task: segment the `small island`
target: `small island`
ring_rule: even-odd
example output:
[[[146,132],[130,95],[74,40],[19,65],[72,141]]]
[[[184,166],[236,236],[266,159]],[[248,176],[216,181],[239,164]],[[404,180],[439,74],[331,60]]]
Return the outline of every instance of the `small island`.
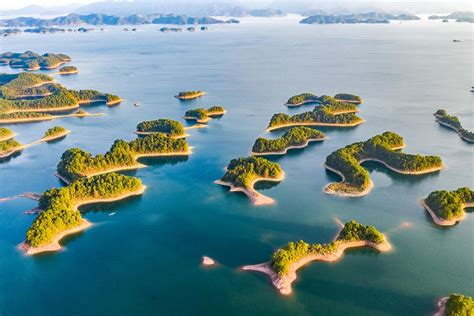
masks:
[[[248,157],[246,158],[232,159],[226,169],[226,172],[220,180],[216,180],[215,183],[221,185],[230,187],[230,192],[241,192],[247,195],[253,203],[255,205],[273,204],[274,200],[257,192],[254,188],[255,183],[259,181],[270,181],[279,182],[284,179],[284,173],[279,164],[270,161],[261,157]]]
[[[376,12],[371,12],[367,13],[360,13],[340,15],[330,15],[320,14],[307,17],[300,21],[299,23],[304,24],[360,24],[358,23],[367,24],[385,24],[390,23],[391,20],[403,21],[420,20],[419,16],[408,14],[393,15],[388,13]]]
[[[347,113],[352,113],[357,112],[357,108],[352,106],[345,105],[339,103],[352,103],[357,105],[363,102],[362,101],[361,97],[356,95],[345,93],[339,93],[332,97],[325,95],[321,96],[317,96],[311,93],[301,93],[303,94],[295,95],[288,99],[285,105],[289,107],[295,107],[300,106],[306,104],[311,104],[316,103],[325,105],[329,105],[335,107],[343,107],[338,110],[343,110]]]
[[[99,155],[93,156],[89,153],[79,148],[75,148],[69,149],[63,153],[57,167],[57,176],[65,182],[68,183],[83,177],[91,177],[96,175],[125,170],[141,168],[145,166],[137,162],[137,159],[144,157],[175,156],[187,156],[192,153],[185,139],[173,139],[162,133],[157,133],[128,142],[121,140],[116,140],[108,152]]]
[[[103,202],[109,202],[121,200],[131,196],[140,195],[145,191],[146,187],[142,184],[140,179],[113,173],[112,174],[100,175],[89,178],[82,178],[75,181],[65,187],[51,189],[43,193],[39,202],[39,208],[43,210],[34,221],[26,233],[26,241],[20,244],[19,248],[29,255],[45,252],[57,251],[61,249],[59,241],[66,236],[83,230],[92,225],[87,220],[83,219],[78,209],[81,205]]]
[[[7,128],[0,128],[0,142],[2,142],[13,138],[16,134],[14,132]]]
[[[270,261],[255,265],[249,265],[242,267],[243,270],[260,272],[269,276],[275,288],[283,295],[288,295],[292,293],[291,283],[297,279],[296,271],[302,267],[313,261],[319,261],[332,262],[341,258],[347,248],[370,247],[381,252],[389,251],[392,247],[384,235],[378,231],[375,227],[367,225],[365,226],[355,221],[350,221],[345,223],[335,240],[328,244],[309,244],[301,240],[297,242],[291,242],[273,254]]]
[[[135,133],[139,135],[147,135],[157,133],[164,133],[173,138],[183,138],[187,136],[185,130],[184,126],[179,122],[174,120],[168,119],[156,119],[158,120],[146,121],[141,122],[137,125],[137,129]]]
[[[255,142],[252,148],[251,155],[282,155],[286,154],[288,150],[298,148],[304,148],[311,142],[326,140],[324,132],[311,128],[302,126],[300,127],[293,127],[283,134],[280,138],[274,139],[268,139],[259,137]]]
[[[0,141],[0,159],[6,158],[10,156],[19,151],[23,150],[26,147],[14,139],[11,138],[3,141]]]
[[[73,66],[65,66],[59,69],[59,73],[60,75],[64,75],[77,74],[78,72],[78,71],[77,67]]]
[[[362,103],[362,99],[360,96],[346,93],[339,93],[334,96],[334,98],[338,101],[347,102],[349,103],[360,104]]]
[[[444,297],[439,300],[437,305],[438,309],[434,316],[472,316],[474,313],[474,301],[472,297],[459,294],[452,294],[448,297]]]
[[[56,126],[47,130],[44,135],[41,139],[41,141],[46,141],[46,142],[54,140],[65,137],[66,136],[70,133],[70,131],[60,126]]]
[[[326,159],[325,168],[337,174],[342,178],[342,182],[330,183],[324,189],[324,193],[348,197],[359,197],[368,194],[373,186],[368,173],[360,164],[366,161],[376,161],[393,171],[401,174],[414,175],[419,175],[439,171],[444,167],[441,158],[437,156],[426,156],[406,154],[396,150],[398,150],[404,147],[404,142],[402,137],[392,132],[386,132],[382,134],[375,136],[364,142],[359,142],[349,145],[330,154]]]
[[[215,117],[221,117],[225,114],[225,110],[223,107],[219,106],[214,106],[207,109],[199,108],[186,111],[185,114],[183,118],[187,120],[194,120],[198,123],[206,123],[210,120]]]
[[[317,96],[311,93],[301,93],[303,94],[296,95],[289,98],[285,104],[286,106],[291,107],[295,107],[310,103],[320,103],[320,98]]]
[[[429,213],[435,223],[441,226],[450,226],[454,225],[465,218],[465,213],[464,209],[468,207],[474,207],[474,191],[467,187],[463,187],[453,191],[448,191],[442,190],[431,192],[427,198],[421,200],[420,203]]]
[[[188,100],[197,98],[202,96],[206,94],[206,92],[200,91],[186,91],[182,92],[179,92],[177,96],[176,94],[175,97],[181,100]]]
[[[38,69],[46,70],[53,69],[58,67],[66,63],[71,61],[71,58],[67,55],[61,54],[46,53],[42,55],[29,51],[27,51],[23,53],[18,53],[8,52],[0,54],[0,63],[4,64],[8,64],[11,68],[22,68],[29,71],[40,70]]]
[[[463,128],[461,123],[458,117],[449,115],[444,109],[440,109],[433,114],[436,118],[436,121],[440,124],[456,131],[463,140],[470,143],[474,143],[474,133],[467,130]]]

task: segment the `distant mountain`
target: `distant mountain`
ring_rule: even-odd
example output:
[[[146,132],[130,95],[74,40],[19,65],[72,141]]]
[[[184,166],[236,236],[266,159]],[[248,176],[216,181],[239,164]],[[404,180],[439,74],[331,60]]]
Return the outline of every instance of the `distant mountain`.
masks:
[[[0,16],[21,16],[30,15],[28,16],[35,15],[48,15],[65,14],[74,11],[81,6],[77,4],[72,4],[70,5],[51,8],[47,8],[37,5],[32,5],[24,7],[24,8],[8,10],[0,10]]]
[[[464,12],[458,11],[460,12],[454,12],[450,14],[445,16],[433,15],[432,15],[427,18],[432,19],[474,19],[474,12],[466,11],[462,11]]]
[[[268,8],[266,9],[254,9],[249,11],[249,15],[256,17],[268,17],[283,16],[285,15],[283,11],[275,9]]]
[[[406,14],[401,14],[396,16],[391,14],[374,12],[368,13],[355,14],[341,15],[317,15],[311,16],[300,21],[300,23],[305,24],[346,24],[369,23],[369,24],[376,23],[389,23],[390,20],[419,20],[420,18],[414,15]]]
[[[130,24],[134,25],[141,24],[178,24],[182,25],[187,24],[212,24],[235,23],[239,23],[239,21],[235,20],[224,21],[208,17],[189,17],[185,15],[159,14],[152,14],[144,17],[136,14],[124,17],[102,14],[91,14],[87,15],[69,14],[70,15],[58,17],[51,19],[46,19],[27,17],[22,17],[11,19],[0,20],[0,25],[7,27],[39,27],[62,26],[68,26],[85,24],[96,25],[121,25]]]

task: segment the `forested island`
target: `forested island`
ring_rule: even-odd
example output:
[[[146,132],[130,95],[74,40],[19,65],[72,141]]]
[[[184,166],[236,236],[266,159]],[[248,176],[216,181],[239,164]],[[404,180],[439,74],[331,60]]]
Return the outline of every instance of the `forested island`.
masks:
[[[276,139],[268,139],[260,137],[256,140],[252,148],[251,155],[281,155],[286,154],[289,149],[300,148],[306,147],[310,142],[317,141],[323,141],[325,138],[325,134],[318,130],[311,128],[302,126],[300,127],[294,127],[285,132],[282,136]]]
[[[279,182],[284,179],[284,173],[279,164],[270,161],[261,157],[248,157],[246,158],[232,159],[226,168],[226,172],[223,177],[215,182],[217,184],[230,187],[230,192],[242,192],[250,198],[254,205],[259,205],[270,204],[274,202],[271,198],[265,196],[255,191],[254,184],[259,181],[272,181]]]
[[[186,91],[182,92],[179,92],[178,95],[175,95],[176,98],[183,100],[188,100],[197,98],[202,96],[206,94],[206,92],[202,91]]]
[[[474,133],[467,130],[463,128],[461,123],[458,117],[449,115],[444,109],[439,109],[438,111],[434,113],[437,122],[442,125],[450,128],[456,131],[463,140],[470,143],[474,143]]]
[[[459,11],[458,12],[454,12],[448,15],[441,16],[437,15],[432,15],[428,17],[429,19],[433,20],[437,20],[439,19],[444,20],[455,19],[457,23],[458,22],[465,22],[474,23],[474,12],[470,11],[464,11],[466,12]]]
[[[318,96],[311,93],[301,93],[303,94],[296,95],[289,98],[285,104],[290,107],[300,106],[304,104],[315,103],[320,103],[325,105],[336,104],[337,102],[341,102],[358,104],[362,103],[361,97],[356,95],[345,93],[339,93],[332,97],[324,95],[322,96]],[[353,107],[352,108],[355,112],[357,108]]]
[[[66,151],[62,154],[60,161],[57,166],[57,174],[61,179],[67,183],[83,177],[89,177],[101,174],[124,170],[136,169],[145,166],[138,163],[137,159],[143,157],[170,156],[188,156],[191,152],[189,146],[185,139],[177,139],[171,138],[162,133],[157,133],[133,140],[129,142],[117,139],[106,154],[93,156],[89,153],[79,148],[73,148]]]
[[[17,74],[0,74],[0,123],[14,123],[36,121],[68,116],[89,116],[86,112],[58,116],[54,117],[44,112],[57,112],[69,110],[73,110],[84,104],[101,103],[111,106],[122,102],[121,98],[115,95],[94,90],[69,90],[60,85],[53,82],[53,78],[47,75],[24,72]]]
[[[474,301],[472,297],[464,295],[458,294],[452,294],[448,297],[441,298],[438,302],[438,311],[433,315],[438,316],[470,316],[474,315]]]
[[[72,60],[68,55],[60,54],[46,53],[42,55],[31,51],[25,51],[24,53],[20,53],[8,52],[0,54],[0,64],[7,65],[13,68],[22,68],[26,70],[32,71],[41,69],[46,70],[53,69],[58,67]]]
[[[141,122],[137,126],[137,131],[134,133],[141,135],[145,135],[157,133],[164,133],[171,137],[176,138],[182,138],[186,136],[185,129],[183,125],[179,122],[174,120],[168,119],[156,119],[158,120],[146,121]]]
[[[0,128],[0,142],[8,140],[14,137],[15,135],[15,133],[9,129],[7,128]]]
[[[44,135],[41,140],[44,141],[49,141],[57,139],[64,137],[71,132],[65,128],[61,126],[55,126],[53,127],[48,129],[44,134]]]
[[[321,14],[308,17],[300,21],[301,24],[357,24],[362,23],[367,24],[371,24],[390,23],[390,20],[404,21],[417,20],[421,19],[415,15],[407,14],[401,14],[397,16],[385,13],[373,12],[367,13],[360,13],[341,15],[327,15]]]
[[[266,130],[269,131],[292,126],[326,126],[347,127],[356,126],[364,122],[361,118],[354,114],[359,111],[358,110],[355,103],[339,101],[332,97],[328,96],[320,96],[318,101],[321,105],[318,105],[311,111],[293,115],[293,116],[283,113],[274,114],[271,119]],[[294,100],[289,99],[292,102],[298,102],[301,98]],[[315,100],[311,96],[310,100]]]
[[[6,158],[23,149],[24,147],[25,146],[12,138],[8,138],[8,139],[1,141],[0,142],[0,159]]]
[[[360,247],[370,247],[382,252],[390,250],[391,246],[383,234],[378,231],[375,227],[367,225],[363,225],[355,221],[350,221],[345,223],[335,240],[328,244],[309,244],[302,240],[295,242],[290,242],[285,246],[275,252],[272,256],[270,261],[261,264],[244,266],[242,270],[257,271],[266,274],[270,277],[273,285],[282,295],[289,295],[292,291],[291,284],[297,277],[296,273],[298,269],[313,261],[321,261],[330,262],[338,260],[344,253],[345,249]]]
[[[207,123],[211,118],[216,117],[220,117],[224,115],[225,114],[225,110],[223,107],[219,106],[214,106],[207,109],[200,108],[189,110],[186,111],[183,118],[187,120],[194,120],[198,122],[199,123]]]
[[[78,71],[77,67],[73,66],[65,66],[59,69],[59,74],[62,75],[77,74],[78,72]]]
[[[450,226],[454,225],[465,218],[465,213],[464,209],[467,207],[474,207],[474,191],[467,187],[463,187],[453,191],[442,190],[431,192],[428,197],[420,201],[420,203],[429,213],[436,224],[442,226]]]
[[[89,178],[81,178],[73,182],[66,187],[50,189],[43,193],[39,202],[39,208],[43,210],[34,221],[26,233],[26,241],[20,244],[19,248],[31,255],[48,251],[56,251],[61,248],[59,241],[65,236],[83,230],[91,225],[87,220],[83,219],[77,208],[82,205],[103,202],[108,202],[120,200],[130,196],[142,194],[146,187],[142,184],[140,179],[132,177],[111,173],[112,174],[99,175]]]
[[[351,197],[357,197],[365,195],[370,191],[373,185],[368,173],[360,164],[365,161],[376,161],[381,163],[391,170],[401,174],[419,175],[441,170],[443,166],[441,158],[437,156],[426,156],[406,154],[396,150],[404,148],[404,142],[402,137],[392,132],[386,132],[382,134],[375,136],[364,142],[357,142],[340,149],[330,154],[326,159],[325,168],[334,172],[342,177],[342,182],[330,183],[324,189],[325,193]]]

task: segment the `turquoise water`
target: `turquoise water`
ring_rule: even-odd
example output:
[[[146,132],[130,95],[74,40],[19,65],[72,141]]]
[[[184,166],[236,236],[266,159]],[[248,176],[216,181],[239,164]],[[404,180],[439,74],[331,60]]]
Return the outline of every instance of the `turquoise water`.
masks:
[[[460,118],[467,129],[474,129],[473,100],[473,29],[468,23],[409,22],[386,25],[299,25],[294,17],[275,19],[244,19],[240,25],[213,26],[209,32],[160,33],[157,26],[141,26],[138,33],[127,33],[118,28],[87,34],[24,35],[0,39],[1,51],[61,52],[71,55],[81,74],[56,79],[68,88],[91,88],[120,95],[128,100],[113,108],[102,106],[85,108],[91,112],[106,112],[106,117],[72,118],[31,124],[11,125],[21,143],[36,140],[48,128],[59,124],[73,131],[65,140],[31,147],[15,158],[0,164],[0,198],[27,191],[38,192],[62,185],[53,175],[60,156],[69,147],[80,147],[94,153],[104,153],[116,138],[131,140],[136,124],[143,120],[166,117],[180,120],[186,109],[201,106],[223,105],[228,111],[223,118],[211,121],[207,129],[191,130],[188,140],[194,152],[188,159],[143,159],[150,167],[127,173],[138,177],[149,187],[143,196],[116,203],[84,207],[85,217],[96,225],[83,233],[63,240],[64,251],[27,258],[15,249],[34,218],[22,212],[37,205],[31,200],[17,199],[0,203],[0,315],[164,314],[169,315],[211,314],[268,315],[352,314],[389,315],[430,314],[438,297],[454,292],[474,296],[473,214],[469,214],[462,223],[447,229],[436,227],[417,201],[433,190],[473,186],[473,147],[435,122],[432,113],[442,106]],[[296,113],[312,108],[286,109],[283,104],[289,96],[306,91],[318,94],[357,93],[364,99],[359,115],[368,122],[351,129],[323,128],[329,139],[273,160],[279,162],[286,173],[286,180],[261,192],[277,200],[272,206],[253,207],[247,198],[212,183],[223,174],[223,167],[234,157],[246,156],[274,112]],[[441,155],[447,169],[425,176],[400,176],[375,163],[365,164],[376,187],[364,198],[350,199],[326,195],[320,190],[328,183],[339,179],[322,167],[325,157],[336,149],[356,141],[365,140],[389,129],[405,137],[406,152]],[[274,250],[290,241],[329,242],[337,232],[336,218],[345,221],[353,219],[376,226],[388,236],[395,251],[381,254],[367,249],[348,251],[338,263],[314,263],[300,270],[291,297],[281,297],[264,275],[240,271],[239,266],[267,261]],[[183,103],[172,97],[180,90],[205,90],[209,94],[199,100]],[[204,269],[199,263],[204,254],[217,260],[218,266]],[[135,101],[141,101],[141,107],[132,106]],[[1,71],[16,72],[4,66]],[[464,41],[452,44],[453,38]]]

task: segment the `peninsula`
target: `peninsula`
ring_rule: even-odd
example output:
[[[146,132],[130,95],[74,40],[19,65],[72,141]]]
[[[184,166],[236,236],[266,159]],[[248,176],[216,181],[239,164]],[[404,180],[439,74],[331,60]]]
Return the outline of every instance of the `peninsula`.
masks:
[[[29,255],[45,252],[56,251],[61,249],[59,242],[65,236],[71,234],[76,233],[90,226],[89,222],[82,218],[81,214],[78,210],[79,206],[87,204],[116,201],[124,199],[130,196],[141,195],[145,190],[146,186],[137,178],[111,173],[113,174],[100,175],[89,178],[82,178],[75,181],[65,187],[51,189],[43,193],[39,202],[39,208],[43,210],[34,221],[26,233],[26,241],[20,244],[19,248]]]
[[[176,98],[183,100],[188,100],[197,98],[202,96],[206,94],[206,92],[200,91],[186,91],[182,92],[179,92],[178,95],[175,95]]]
[[[319,261],[332,262],[341,258],[347,248],[370,247],[382,252],[388,251],[392,248],[385,236],[374,227],[369,225],[365,226],[355,221],[350,221],[345,223],[335,240],[328,244],[309,244],[301,240],[297,242],[291,242],[273,254],[270,261],[255,265],[248,265],[241,268],[244,270],[262,272],[270,277],[272,283],[279,292],[284,295],[288,295],[292,293],[291,283],[297,279],[296,271],[302,267],[313,261]]]
[[[225,114],[225,110],[223,107],[219,106],[214,106],[207,109],[199,108],[186,111],[183,118],[187,120],[194,120],[198,123],[206,123],[210,120],[215,117],[220,117],[224,115]]]
[[[448,297],[444,297],[439,300],[437,305],[438,309],[434,316],[470,316],[474,314],[474,301],[472,297],[459,294],[452,294]]]
[[[124,170],[137,169],[145,166],[137,162],[137,158],[146,157],[171,156],[187,156],[192,153],[185,139],[177,139],[171,138],[162,133],[157,133],[128,142],[121,140],[116,140],[108,152],[102,155],[93,156],[89,153],[79,148],[75,148],[69,149],[63,153],[57,167],[57,174],[59,178],[68,183],[83,177],[91,177],[97,175]]]
[[[60,54],[46,53],[42,55],[35,53],[31,51],[25,51],[24,53],[20,53],[8,52],[0,54],[0,64],[7,65],[13,68],[22,68],[25,70],[32,71],[41,69],[43,70],[47,70],[56,68],[72,60],[68,55]]]
[[[443,166],[441,158],[437,156],[426,156],[406,154],[396,150],[404,148],[404,142],[402,137],[392,132],[386,132],[382,134],[375,136],[364,142],[359,142],[349,145],[330,154],[326,159],[325,168],[334,172],[342,178],[342,182],[332,183],[328,184],[324,189],[324,193],[348,197],[359,197],[369,193],[373,185],[368,173],[360,164],[365,161],[377,161],[393,171],[402,174],[413,175],[417,175],[429,173],[441,170]]]
[[[171,137],[176,138],[182,138],[186,137],[185,129],[183,125],[179,122],[174,120],[168,119],[156,119],[158,120],[146,121],[141,122],[137,125],[137,129],[135,133],[139,135],[147,135],[157,133],[164,133]]]
[[[77,74],[78,72],[78,71],[77,67],[73,66],[65,66],[59,69],[59,74],[62,75]]]
[[[52,115],[47,113],[33,112],[28,112],[10,113],[4,114],[0,112],[0,124],[25,123],[39,121],[44,121],[62,118],[69,117],[89,117],[102,116],[106,114],[102,113],[98,113],[92,114],[82,110],[79,110],[73,113],[61,115]]]
[[[326,139],[324,133],[318,130],[311,128],[302,126],[300,127],[294,127],[285,132],[280,138],[274,139],[268,139],[259,137],[255,142],[252,148],[251,155],[282,155],[286,154],[288,150],[296,148],[304,148],[311,142],[318,141],[322,141]]]
[[[474,133],[467,130],[463,128],[461,123],[458,117],[449,115],[444,109],[440,109],[432,115],[436,116],[436,121],[440,124],[447,127],[452,129],[458,133],[461,138],[465,141],[470,143],[474,143]]]
[[[220,180],[216,180],[215,183],[221,185],[230,187],[230,192],[242,192],[248,196],[254,205],[259,205],[272,204],[274,200],[257,192],[254,188],[255,183],[259,181],[270,181],[279,182],[284,179],[284,173],[279,164],[270,161],[261,157],[249,157],[245,158],[240,158],[231,160],[226,169],[226,172]]]
[[[435,223],[441,226],[450,226],[454,225],[465,218],[465,213],[464,209],[467,207],[474,207],[474,191],[467,187],[463,187],[453,191],[448,191],[442,190],[431,192],[427,198],[421,200],[420,203],[429,213]]]

